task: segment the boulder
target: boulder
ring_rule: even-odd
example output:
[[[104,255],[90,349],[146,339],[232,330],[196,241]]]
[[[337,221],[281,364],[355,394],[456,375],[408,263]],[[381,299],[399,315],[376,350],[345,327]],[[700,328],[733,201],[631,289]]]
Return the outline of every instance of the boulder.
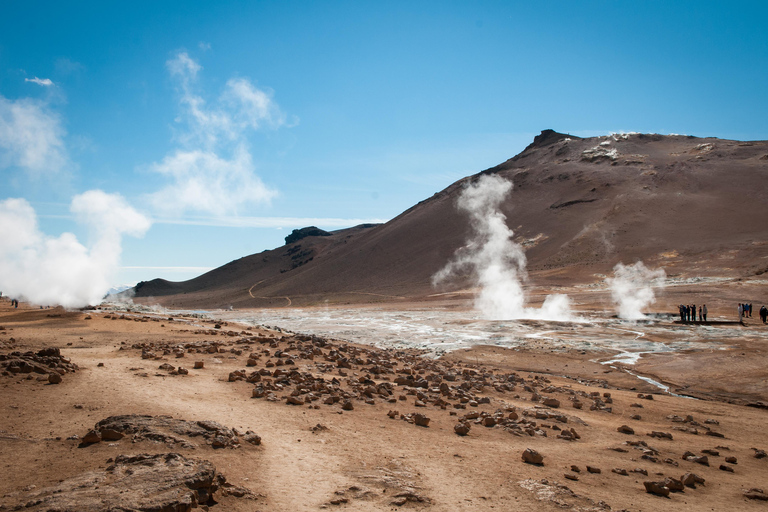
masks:
[[[454,426],[454,431],[457,435],[464,436],[468,435],[470,431],[470,425],[465,423],[459,423]]]
[[[630,435],[634,435],[634,429],[626,425],[623,425],[617,428],[618,432]]]
[[[670,489],[664,485],[664,482],[649,481],[645,481],[644,484],[647,493],[665,497],[669,497]]]
[[[413,415],[413,418],[415,425],[424,427],[428,427],[430,420],[428,417],[422,414],[417,413]]]
[[[532,449],[528,448],[522,452],[522,459],[525,463],[539,465],[543,465],[543,457],[540,453]]]

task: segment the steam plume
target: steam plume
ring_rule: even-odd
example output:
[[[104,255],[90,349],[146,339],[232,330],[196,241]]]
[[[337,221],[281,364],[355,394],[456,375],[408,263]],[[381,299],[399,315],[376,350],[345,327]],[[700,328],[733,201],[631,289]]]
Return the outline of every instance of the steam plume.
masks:
[[[468,213],[473,233],[467,245],[457,250],[452,260],[432,277],[433,286],[446,281],[468,270],[481,290],[475,300],[475,306],[486,318],[501,320],[524,318],[556,319],[561,320],[571,318],[569,300],[565,295],[547,296],[541,309],[525,308],[526,299],[522,284],[527,279],[526,260],[522,247],[513,241],[513,231],[508,228],[505,215],[500,211],[500,206],[512,190],[512,183],[496,175],[484,175],[474,183],[467,185],[459,197],[457,204],[458,210]]]
[[[639,320],[647,317],[642,311],[656,300],[653,286],[662,287],[667,273],[661,268],[652,270],[646,267],[640,260],[633,265],[625,265],[619,262],[614,268],[614,277],[607,279],[616,308],[619,317],[628,320]]]
[[[24,199],[8,199],[0,202],[0,273],[0,289],[6,295],[44,305],[60,304],[66,307],[77,307],[98,303],[108,290],[119,262],[123,235],[142,236],[150,227],[150,221],[134,209],[119,194],[108,194],[99,190],[91,190],[74,197],[69,210],[89,228],[89,247],[83,246],[71,232],[55,237],[47,236],[39,230],[36,214],[31,205]]]

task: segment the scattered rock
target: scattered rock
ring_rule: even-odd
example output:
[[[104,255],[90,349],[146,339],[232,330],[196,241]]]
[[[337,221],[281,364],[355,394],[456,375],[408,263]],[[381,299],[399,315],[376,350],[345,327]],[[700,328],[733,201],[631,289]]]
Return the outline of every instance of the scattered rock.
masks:
[[[680,479],[684,485],[691,488],[695,488],[697,484],[705,484],[705,479],[693,473],[685,473]]]
[[[762,501],[768,501],[768,495],[760,488],[751,488],[751,489],[743,491],[743,495],[748,499]]]
[[[647,493],[653,494],[658,496],[669,497],[670,489],[664,485],[664,482],[650,481],[645,481],[644,484]]]
[[[427,416],[418,413],[413,415],[413,418],[414,422],[417,426],[428,427],[430,420]]]
[[[618,426],[617,431],[625,434],[634,435],[634,429],[626,425],[623,425],[619,427]]]
[[[543,456],[538,452],[532,449],[528,448],[522,453],[522,459],[525,463],[537,465],[543,465]]]
[[[466,423],[459,423],[454,426],[454,432],[458,435],[463,436],[467,436],[470,431],[470,425]]]

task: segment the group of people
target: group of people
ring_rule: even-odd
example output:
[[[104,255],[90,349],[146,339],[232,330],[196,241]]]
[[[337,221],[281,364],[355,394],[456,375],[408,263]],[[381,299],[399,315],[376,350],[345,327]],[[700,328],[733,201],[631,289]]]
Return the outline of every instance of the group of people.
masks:
[[[695,304],[689,305],[680,304],[679,309],[680,317],[682,322],[696,322],[697,309]],[[698,322],[707,322],[707,313],[708,313],[706,304],[698,307]]]
[[[739,303],[738,308],[739,318],[740,323],[744,317],[752,317],[752,303],[746,304]]]

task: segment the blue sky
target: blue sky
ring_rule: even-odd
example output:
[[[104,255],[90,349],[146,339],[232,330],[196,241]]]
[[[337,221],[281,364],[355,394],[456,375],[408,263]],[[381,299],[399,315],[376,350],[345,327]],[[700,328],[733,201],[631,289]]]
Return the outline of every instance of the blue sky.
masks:
[[[106,236],[95,217],[112,208],[139,213],[149,222],[123,229],[110,252],[109,281],[116,284],[161,277],[180,281],[239,257],[281,245],[289,230],[311,224],[331,230],[365,221],[388,220],[458,179],[513,157],[544,128],[588,136],[618,131],[677,133],[739,139],[768,139],[768,40],[764,25],[768,10],[766,2],[284,2],[70,2],[7,1],[0,3],[0,201],[6,201],[0,233],[25,243],[13,211],[35,216],[35,250],[69,232],[77,238],[68,247],[91,263]],[[99,189],[104,196],[83,193]]]

